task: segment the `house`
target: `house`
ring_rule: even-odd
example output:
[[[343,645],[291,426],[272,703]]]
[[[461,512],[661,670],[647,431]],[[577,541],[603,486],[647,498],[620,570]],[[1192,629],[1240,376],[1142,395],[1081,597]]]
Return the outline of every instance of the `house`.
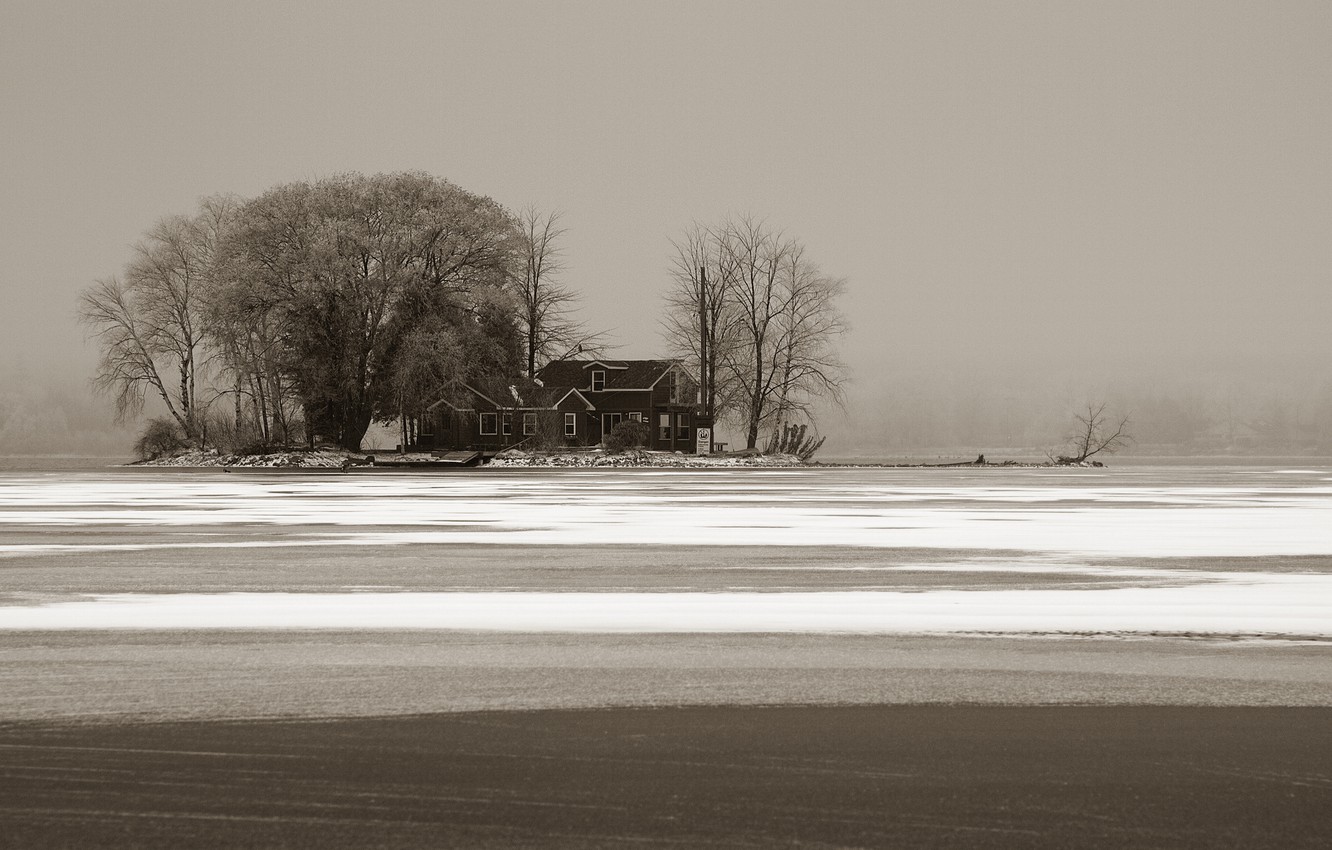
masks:
[[[465,450],[495,451],[524,445],[583,447],[598,445],[622,421],[642,421],[652,429],[648,449],[705,453],[711,450],[711,422],[699,413],[697,383],[676,360],[563,360],[550,362],[532,379],[524,379],[502,389],[467,386],[461,399],[436,401],[418,421],[411,441],[415,450]]]

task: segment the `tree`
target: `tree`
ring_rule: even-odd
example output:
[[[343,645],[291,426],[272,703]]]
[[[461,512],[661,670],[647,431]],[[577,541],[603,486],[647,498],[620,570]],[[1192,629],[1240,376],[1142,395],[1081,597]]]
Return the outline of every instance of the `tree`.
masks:
[[[774,431],[779,433],[792,418],[812,418],[811,405],[816,398],[829,399],[839,406],[844,403],[845,368],[834,344],[847,330],[846,321],[836,307],[836,301],[845,292],[846,280],[826,277],[817,266],[806,259],[804,246],[795,242],[783,258],[781,279],[782,309],[778,316],[772,368],[775,386],[775,400],[773,405]]]
[[[200,427],[199,394],[206,339],[205,307],[214,253],[234,204],[222,197],[203,200],[195,217],[169,216],[156,223],[135,247],[122,280],[114,277],[100,281],[80,295],[79,318],[102,344],[102,355],[93,385],[115,396],[118,422],[141,411],[148,393],[156,396],[188,439],[198,439]]]
[[[662,322],[663,332],[674,355],[687,363],[698,377],[703,413],[714,420],[719,416],[731,412],[734,404],[734,380],[720,365],[733,352],[738,328],[733,322],[733,299],[731,291],[731,265],[723,263],[723,236],[709,227],[695,223],[679,239],[672,242],[674,250],[670,270],[671,284],[665,295],[666,309]]]
[[[1074,415],[1076,424],[1066,440],[1068,454],[1057,455],[1053,459],[1057,464],[1066,465],[1083,463],[1099,453],[1111,454],[1127,445],[1133,438],[1128,432],[1129,420],[1127,416],[1115,420],[1105,414],[1106,403],[1088,403],[1085,411]]]
[[[520,302],[519,325],[524,340],[526,372],[530,376],[552,359],[558,359],[574,352],[597,352],[603,347],[601,334],[588,331],[583,323],[574,319],[572,315],[577,295],[557,280],[564,268],[559,240],[567,231],[558,225],[562,214],[558,212],[543,213],[535,207],[529,207],[517,214],[523,260],[523,273],[517,284]]]
[[[827,277],[807,257],[803,244],[753,218],[739,218],[712,229],[695,226],[677,243],[664,327],[674,349],[694,363],[704,381],[704,406],[711,414],[731,414],[742,421],[748,448],[756,448],[762,430],[778,431],[793,418],[811,418],[813,400],[823,398],[840,405],[846,376],[835,345],[847,326],[835,303],[845,289],[845,281]]]
[[[512,323],[491,321],[499,303],[514,313],[512,302],[503,293],[518,264],[520,241],[512,217],[492,200],[471,194],[444,180],[415,172],[367,177],[355,174],[276,187],[244,205],[225,251],[231,291],[229,309],[248,322],[262,316],[277,337],[281,369],[301,401],[308,433],[326,436],[354,452],[372,419],[390,420],[402,411],[404,387],[418,385],[420,365],[398,368],[394,358],[430,350],[457,350],[421,339],[422,328],[453,328],[466,338],[479,325],[491,332],[513,334]]]

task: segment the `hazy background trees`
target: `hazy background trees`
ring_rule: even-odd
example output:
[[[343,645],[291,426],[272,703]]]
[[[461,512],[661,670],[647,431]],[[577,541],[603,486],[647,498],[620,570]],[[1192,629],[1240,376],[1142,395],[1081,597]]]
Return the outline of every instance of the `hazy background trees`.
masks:
[[[803,243],[758,219],[743,217],[712,226],[694,225],[675,243],[663,327],[669,347],[704,377],[704,407],[717,416],[737,420],[748,448],[756,448],[762,432],[777,432],[795,419],[812,425],[817,401],[837,406],[843,402],[847,372],[837,352],[837,343],[848,327],[836,304],[845,287],[845,281],[825,275],[809,257]]]

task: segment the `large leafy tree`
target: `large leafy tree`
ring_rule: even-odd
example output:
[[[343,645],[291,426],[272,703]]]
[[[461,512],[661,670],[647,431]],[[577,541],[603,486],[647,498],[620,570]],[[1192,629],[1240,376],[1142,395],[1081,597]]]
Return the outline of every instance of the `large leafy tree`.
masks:
[[[470,193],[442,179],[416,172],[368,177],[352,173],[316,182],[286,184],[272,189],[244,206],[223,252],[227,294],[224,314],[253,323],[261,316],[277,338],[282,372],[288,375],[303,408],[307,430],[356,451],[371,420],[399,415],[409,390],[415,397],[433,381],[441,393],[468,371],[511,368],[511,359],[477,355],[482,341],[516,353],[519,347],[514,322],[495,322],[495,313],[516,312],[505,294],[519,261],[521,243],[513,219],[494,201]]]

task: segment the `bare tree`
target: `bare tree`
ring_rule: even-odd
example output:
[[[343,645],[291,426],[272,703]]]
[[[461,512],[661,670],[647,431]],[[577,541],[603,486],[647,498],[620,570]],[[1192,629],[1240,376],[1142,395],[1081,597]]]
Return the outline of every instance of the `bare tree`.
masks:
[[[772,369],[776,388],[773,409],[776,433],[793,418],[811,418],[811,405],[817,399],[829,400],[839,406],[843,405],[846,370],[835,345],[847,329],[847,324],[835,303],[845,290],[846,280],[825,276],[816,265],[806,259],[804,246],[794,242],[784,257],[780,281],[782,302],[773,349]]]
[[[1087,403],[1086,411],[1075,415],[1076,425],[1066,440],[1068,454],[1057,455],[1052,458],[1057,464],[1067,465],[1083,463],[1099,453],[1112,454],[1134,440],[1128,431],[1130,422],[1127,416],[1115,420],[1105,414],[1106,403]]]
[[[745,216],[714,228],[695,225],[676,243],[663,327],[672,347],[698,370],[704,386],[703,408],[714,415],[732,414],[744,423],[747,448],[756,448],[762,430],[778,431],[794,417],[810,417],[812,401],[822,397],[840,404],[846,372],[836,352],[836,341],[847,328],[835,302],[845,289],[845,281],[826,276],[807,258],[804,245],[759,221]]]
[[[144,318],[139,295],[119,279],[113,277],[98,282],[80,295],[78,318],[102,344],[102,355],[93,382],[96,390],[114,394],[118,423],[138,414],[143,408],[146,396],[151,393],[160,399],[183,433],[188,431],[188,419],[182,412],[182,405],[187,401],[168,388],[158,364],[168,353],[149,322]]]
[[[747,217],[731,223],[724,229],[721,244],[722,262],[732,286],[735,311],[732,322],[737,338],[735,349],[726,356],[725,367],[734,378],[741,396],[742,412],[746,425],[746,448],[756,448],[760,431],[772,418],[778,385],[775,370],[771,368],[772,350],[777,331],[776,324],[784,306],[779,282],[784,260],[795,244],[781,233],[769,229],[765,223]]]
[[[101,342],[104,352],[93,385],[115,395],[117,414],[121,420],[140,411],[149,392],[155,394],[187,437],[196,440],[201,429],[199,395],[205,355],[206,334],[205,305],[214,251],[233,203],[225,198],[204,199],[197,217],[171,216],[158,221],[135,247],[126,269],[123,281],[114,277],[97,283],[80,296],[79,318]]]
[[[562,214],[558,212],[543,213],[535,207],[529,207],[518,214],[523,254],[523,274],[519,282],[520,326],[525,342],[525,364],[529,376],[548,361],[575,353],[599,351],[604,345],[601,334],[588,331],[585,325],[572,317],[577,294],[557,280],[564,267],[559,240],[567,231],[558,225]]]
[[[733,264],[726,262],[722,248],[723,234],[696,222],[679,239],[672,242],[674,250],[670,268],[671,284],[665,295],[666,310],[662,320],[662,330],[673,355],[684,361],[699,378],[700,403],[704,413],[713,419],[730,412],[735,401],[735,382],[727,371],[718,367],[734,352],[738,334],[734,321]]]

